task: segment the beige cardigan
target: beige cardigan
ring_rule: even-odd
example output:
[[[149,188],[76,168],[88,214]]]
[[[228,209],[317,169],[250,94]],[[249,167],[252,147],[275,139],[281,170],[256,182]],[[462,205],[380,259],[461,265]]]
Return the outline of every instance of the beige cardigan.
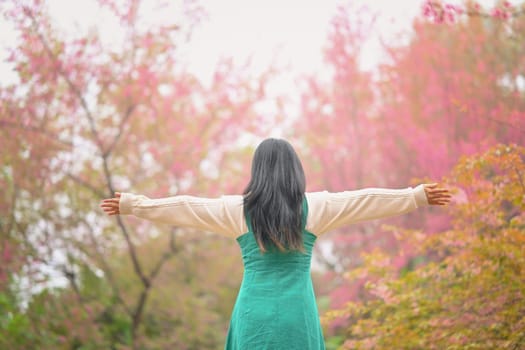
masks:
[[[184,195],[155,199],[151,199],[145,196],[122,192],[120,197],[119,208],[121,215],[132,215],[155,222],[190,228],[217,233],[227,237],[236,238],[248,231],[244,217],[242,195],[226,195],[216,198],[206,198]],[[407,213],[419,207],[428,205],[423,183],[415,188],[395,189],[369,188],[358,190],[332,193],[328,191],[305,193],[309,207],[306,228],[310,232],[318,236],[343,226],[363,221],[389,217]]]

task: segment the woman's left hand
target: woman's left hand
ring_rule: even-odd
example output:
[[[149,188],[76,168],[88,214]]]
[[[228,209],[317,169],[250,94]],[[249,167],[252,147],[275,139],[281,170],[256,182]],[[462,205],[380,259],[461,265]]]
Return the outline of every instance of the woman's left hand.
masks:
[[[115,192],[115,197],[113,198],[104,199],[101,203],[100,206],[109,216],[113,215],[117,215],[120,214],[119,207],[120,198],[121,194],[120,192]]]

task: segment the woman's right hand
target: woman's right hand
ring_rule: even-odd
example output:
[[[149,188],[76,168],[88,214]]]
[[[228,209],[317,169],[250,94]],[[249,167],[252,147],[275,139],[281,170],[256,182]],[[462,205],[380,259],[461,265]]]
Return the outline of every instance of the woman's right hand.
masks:
[[[425,192],[429,205],[446,205],[450,203],[451,197],[450,191],[447,188],[441,187],[436,183],[426,184],[425,183],[424,188]]]

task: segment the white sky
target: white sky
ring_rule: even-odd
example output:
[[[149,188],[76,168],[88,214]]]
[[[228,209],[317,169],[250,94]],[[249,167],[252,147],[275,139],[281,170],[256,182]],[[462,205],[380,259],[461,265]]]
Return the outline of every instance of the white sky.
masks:
[[[190,42],[182,47],[189,69],[205,82],[208,81],[220,57],[232,56],[239,65],[251,57],[254,70],[259,71],[264,70],[273,61],[289,75],[286,89],[293,89],[291,77],[301,73],[318,72],[323,70],[322,48],[325,42],[329,23],[335,12],[336,6],[350,1],[334,0],[197,0],[209,15],[196,27]],[[423,0],[355,0],[350,2],[357,8],[364,4],[379,16],[369,42],[363,49],[361,57],[362,68],[370,70],[385,57],[377,39],[381,37],[391,41],[400,32],[409,33],[412,18],[420,13]],[[111,23],[97,12],[97,6],[93,0],[47,0],[57,27],[67,32],[83,30],[94,24],[103,32],[109,33],[104,37],[109,42],[118,36],[118,28],[104,23]],[[4,62],[6,55],[4,47],[14,44],[14,35],[8,24],[0,16],[0,85],[13,79],[11,68]],[[147,7],[152,1],[142,0],[141,5],[142,9],[149,13],[152,21],[179,19],[181,11],[159,10]],[[495,3],[490,0],[479,1],[485,5]],[[185,0],[173,0],[173,3],[180,4]],[[449,2],[462,2],[458,0]]]
[[[200,3],[208,15],[195,29],[192,39],[184,48],[190,69],[202,79],[207,81],[220,56],[231,56],[240,64],[251,56],[253,67],[257,70],[265,69],[272,61],[279,65],[288,67],[288,71],[300,73],[322,70],[322,47],[326,39],[327,28],[338,4],[344,4],[348,2],[337,0],[201,0]],[[408,30],[413,16],[419,13],[422,0],[406,0],[402,1],[380,0],[370,1],[358,0],[355,4],[365,4],[374,11],[381,14],[374,35],[386,36],[401,29]],[[69,31],[95,24],[107,29],[108,37],[114,33],[99,15],[92,0],[47,0],[58,27]],[[364,68],[370,68],[381,59],[382,54],[376,41],[371,41],[363,54]],[[5,60],[5,47],[14,43],[13,34],[8,25],[0,19],[0,59]],[[11,75],[5,63],[0,62],[0,79],[5,82]],[[154,16],[165,17],[171,14],[157,12]],[[148,1],[143,1],[141,7],[147,7]],[[180,15],[172,13],[173,17]]]
[[[288,66],[292,70],[298,72],[308,72],[322,68],[322,47],[326,41],[327,29],[338,5],[346,2],[335,0],[273,0],[257,1],[227,0],[217,1],[201,1],[209,14],[209,21],[196,31],[190,49],[190,55],[193,66],[205,71],[210,70],[210,59],[229,54],[241,61],[252,54],[254,66],[264,68],[276,58],[278,63]],[[412,17],[420,11],[421,0],[392,1],[388,0],[364,1],[360,0],[353,3],[366,4],[374,11],[383,13],[376,28],[384,35],[400,29],[409,29]],[[376,44],[368,46],[364,67],[369,68],[380,59],[381,53]],[[389,17],[395,19],[392,24]]]

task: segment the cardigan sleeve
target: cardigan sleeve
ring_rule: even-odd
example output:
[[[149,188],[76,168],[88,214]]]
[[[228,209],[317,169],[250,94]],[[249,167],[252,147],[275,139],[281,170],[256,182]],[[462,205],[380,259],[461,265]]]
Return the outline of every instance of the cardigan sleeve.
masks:
[[[403,189],[368,188],[359,190],[338,192],[333,193],[325,191],[319,192],[306,193],[309,207],[306,229],[315,235],[320,235],[343,226],[364,221],[390,217],[400,215],[415,210],[416,208],[428,205],[428,201],[425,193],[423,184],[414,188],[410,187]]]
[[[225,236],[234,238],[242,234],[246,227],[243,217],[242,204],[242,196],[238,195],[223,196],[216,198],[207,198],[183,195],[154,199],[149,198],[143,195],[122,192],[119,203],[119,210],[121,215],[133,215],[153,222],[217,233]]]

